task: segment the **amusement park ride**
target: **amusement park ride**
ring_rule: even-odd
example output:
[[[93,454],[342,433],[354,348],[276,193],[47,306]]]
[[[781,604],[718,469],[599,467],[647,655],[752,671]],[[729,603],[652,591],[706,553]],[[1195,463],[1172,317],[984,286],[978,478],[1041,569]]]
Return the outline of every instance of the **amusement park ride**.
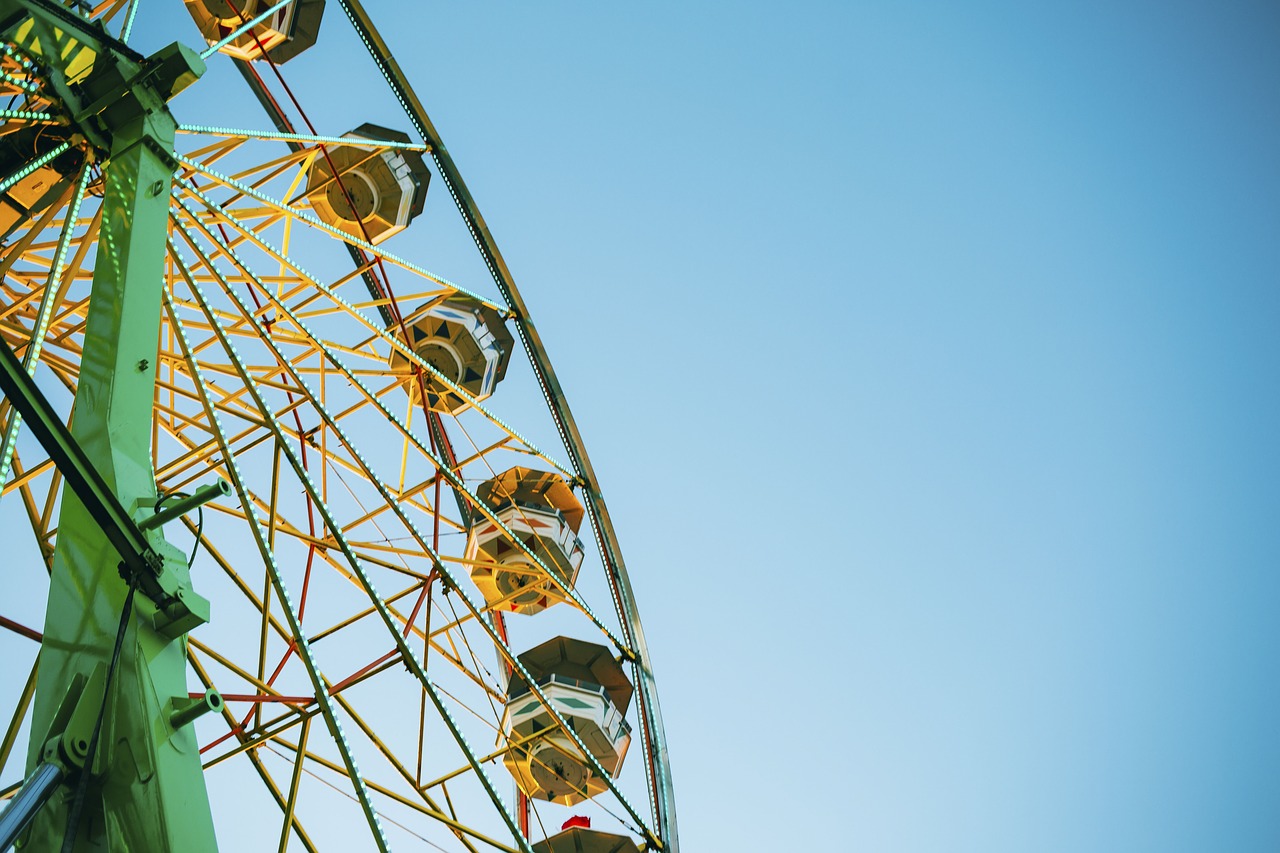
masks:
[[[184,27],[146,55],[131,45],[148,26],[148,5],[183,7],[174,0],[0,0],[0,342],[0,470],[8,594],[0,603],[0,698],[13,712],[0,743],[0,851],[204,851],[225,848],[505,850],[544,853],[678,851],[674,799],[652,668],[617,538],[582,440],[523,298],[440,137],[360,0],[296,0],[185,0]],[[356,118],[341,128],[316,128],[282,65],[295,59],[317,73],[336,65],[402,113],[403,130]],[[413,228],[433,228],[445,205],[426,206],[429,186],[452,197],[481,274],[460,285],[427,270]],[[261,105],[270,125],[262,130],[181,123],[172,112],[202,86],[236,84],[220,98]],[[17,590],[45,596],[43,630],[32,628]],[[337,30],[347,42],[324,65],[316,60]],[[32,541],[10,520],[26,518],[35,536]]]

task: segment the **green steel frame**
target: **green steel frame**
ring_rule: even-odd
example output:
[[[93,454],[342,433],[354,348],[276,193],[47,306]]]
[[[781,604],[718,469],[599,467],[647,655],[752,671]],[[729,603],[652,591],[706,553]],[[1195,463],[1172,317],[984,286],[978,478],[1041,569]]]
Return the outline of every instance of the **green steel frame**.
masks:
[[[0,389],[21,415],[32,432],[53,460],[72,491],[98,523],[122,561],[121,571],[138,578],[159,573],[163,566],[162,559],[98,472],[55,410],[23,367],[22,363],[6,342],[0,339]]]
[[[176,124],[165,102],[204,72],[203,60],[178,44],[146,59],[62,6],[44,0],[0,1],[0,29],[39,69],[45,85],[56,93],[67,128],[104,170],[103,212],[71,438],[54,430],[69,484],[78,480],[88,488],[64,490],[31,722],[28,772],[43,760],[69,764],[69,779],[36,816],[18,846],[30,850],[66,849],[69,835],[76,850],[213,851],[216,845],[186,687],[186,631],[207,619],[207,603],[191,590],[186,563],[157,528],[144,533],[132,520],[150,516],[158,503],[150,447],[170,187],[174,171],[173,144]],[[64,730],[86,715],[98,718],[89,755],[73,756],[57,749]],[[50,416],[35,403],[28,415],[37,427],[49,425]],[[137,585],[150,597],[131,609],[130,587]]]

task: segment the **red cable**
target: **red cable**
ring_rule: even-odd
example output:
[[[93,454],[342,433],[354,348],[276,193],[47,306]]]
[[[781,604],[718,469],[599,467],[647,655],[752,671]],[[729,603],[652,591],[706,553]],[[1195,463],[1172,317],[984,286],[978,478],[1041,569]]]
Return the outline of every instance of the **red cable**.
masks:
[[[391,313],[407,345],[411,340],[382,258],[375,255],[374,262],[382,277],[374,273],[371,277],[380,297],[388,300]],[[426,391],[420,367],[414,363],[412,367],[420,395],[420,403],[431,427],[438,429],[444,440],[442,451],[451,470],[457,467],[456,457],[439,415],[428,408],[426,401]],[[319,135],[316,128],[256,33],[250,30],[251,37],[313,137]],[[317,143],[318,147],[330,169],[334,180],[340,189],[365,242],[373,244],[346,186],[324,143]],[[294,128],[277,101],[267,88],[260,75],[249,65],[258,83],[288,127]],[[369,258],[362,247],[354,247],[359,254],[363,265],[368,266]],[[247,20],[232,0],[227,3],[242,21]],[[436,511],[438,525],[438,507]]]
[[[421,368],[415,363],[412,368],[419,392],[422,409],[428,421],[428,431],[432,450],[443,454],[451,470],[457,468],[456,456],[439,415],[428,407],[425,385]],[[411,340],[382,258],[374,255],[375,273],[363,248],[355,247],[364,266],[368,267],[379,297],[387,299],[391,313],[406,343]],[[317,136],[317,130],[256,33],[250,30],[250,35],[311,134]],[[351,196],[324,143],[317,143],[366,243],[373,243],[359,216]],[[316,548],[312,541],[309,545],[299,606],[299,621],[304,617]],[[294,132],[294,126],[255,68],[246,63],[262,91],[270,101],[276,113],[290,132]],[[441,476],[437,473],[435,488],[433,550],[439,554],[440,496]],[[293,414],[298,432],[304,471],[308,469],[306,442],[299,414],[295,407]],[[292,641],[267,683],[272,686],[296,648]],[[309,535],[315,539],[314,509],[308,493],[306,497]],[[243,23],[244,15],[232,0],[227,2]],[[250,286],[249,291],[257,309],[261,310],[262,304]],[[226,243],[230,246],[230,240],[220,222],[218,226]],[[443,446],[437,449],[435,435],[438,429]],[[274,321],[263,320],[269,335]],[[252,710],[241,723],[241,729],[248,724]],[[285,391],[291,404],[293,400],[291,392]]]
[[[308,590],[314,562],[316,547],[313,541],[308,543],[308,548],[299,608],[299,621],[304,617]],[[291,392],[286,392],[298,434],[301,453],[301,461],[304,471],[309,470],[309,465],[304,431],[298,411],[293,405],[294,399]],[[291,641],[278,665],[266,684],[272,685],[295,650],[295,643]],[[309,535],[312,540],[316,539],[315,532],[314,507],[309,492],[304,495],[306,503]],[[218,222],[217,227],[229,252],[232,242],[222,223]],[[252,286],[246,285],[248,292],[258,310],[262,309],[262,304]],[[275,321],[264,318],[263,323],[270,335]],[[252,708],[240,725],[241,731],[246,726],[253,713]],[[192,185],[198,189],[199,185],[194,176],[191,176]],[[288,382],[287,374],[282,381]]]

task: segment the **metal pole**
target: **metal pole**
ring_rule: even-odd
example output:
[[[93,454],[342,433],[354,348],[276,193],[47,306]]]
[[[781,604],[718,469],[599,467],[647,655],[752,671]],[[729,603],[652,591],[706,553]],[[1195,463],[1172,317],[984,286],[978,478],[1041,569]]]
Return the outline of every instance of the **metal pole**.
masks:
[[[63,777],[62,768],[52,763],[43,763],[37,767],[0,817],[0,853],[7,853],[19,836],[56,790]]]
[[[5,341],[0,340],[0,389],[53,461],[70,489],[97,522],[119,556],[136,576],[145,576],[159,571],[160,559],[111,489],[30,376],[25,372],[19,359]]]
[[[225,480],[219,479],[215,483],[204,486],[197,490],[195,494],[180,498],[154,515],[139,522],[138,527],[144,531],[161,526],[217,498],[229,496],[231,492],[231,487]]]

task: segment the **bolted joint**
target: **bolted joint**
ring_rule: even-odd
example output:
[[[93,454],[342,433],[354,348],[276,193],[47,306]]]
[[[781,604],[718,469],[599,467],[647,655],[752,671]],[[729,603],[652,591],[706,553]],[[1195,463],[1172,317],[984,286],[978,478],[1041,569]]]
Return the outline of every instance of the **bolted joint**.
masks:
[[[59,766],[68,775],[74,775],[86,769],[90,743],[98,714],[105,708],[106,666],[100,661],[89,674],[78,673],[72,677],[50,725],[50,734],[41,751],[41,761]],[[102,752],[98,753],[99,766]]]
[[[210,618],[210,604],[208,600],[194,592],[184,584],[178,588],[162,605],[157,606],[152,622],[152,626],[156,632],[167,639],[173,640],[208,622]]]

